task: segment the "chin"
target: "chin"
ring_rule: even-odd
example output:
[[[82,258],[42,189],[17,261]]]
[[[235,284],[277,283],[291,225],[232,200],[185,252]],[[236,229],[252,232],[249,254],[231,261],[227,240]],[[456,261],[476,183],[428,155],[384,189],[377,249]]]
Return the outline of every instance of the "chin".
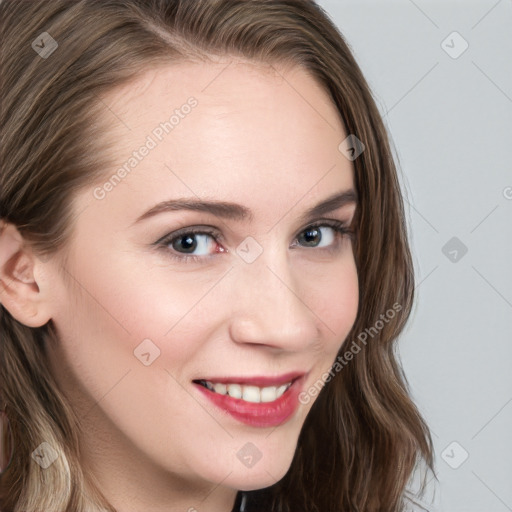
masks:
[[[275,484],[285,476],[289,469],[290,465],[285,461],[279,464],[264,465],[261,461],[252,468],[245,469],[243,468],[235,472],[226,480],[226,484],[241,491],[251,491],[266,488]]]

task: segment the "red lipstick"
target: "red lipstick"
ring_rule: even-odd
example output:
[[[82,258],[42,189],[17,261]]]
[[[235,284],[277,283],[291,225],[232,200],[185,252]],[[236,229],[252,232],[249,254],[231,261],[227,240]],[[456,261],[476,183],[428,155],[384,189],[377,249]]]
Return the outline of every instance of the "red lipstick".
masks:
[[[274,427],[283,423],[289,419],[297,409],[300,404],[298,398],[304,382],[304,373],[295,372],[276,377],[237,377],[221,378],[213,377],[200,380],[223,384],[234,384],[258,386],[258,387],[277,386],[292,382],[291,386],[278,398],[271,402],[265,402],[255,403],[214,392],[196,381],[194,383],[199,391],[216,406],[223,411],[244,424],[257,427]]]

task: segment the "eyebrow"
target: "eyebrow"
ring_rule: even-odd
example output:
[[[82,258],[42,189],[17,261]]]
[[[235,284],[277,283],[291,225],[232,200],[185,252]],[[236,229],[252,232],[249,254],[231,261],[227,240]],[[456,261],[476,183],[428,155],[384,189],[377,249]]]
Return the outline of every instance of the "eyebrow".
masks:
[[[254,217],[250,209],[240,204],[229,202],[214,200],[199,200],[196,198],[176,198],[178,199],[167,200],[159,203],[140,216],[132,225],[161,213],[184,210],[202,212],[226,219],[237,221],[251,222]],[[358,197],[355,189],[348,189],[334,194],[309,209],[298,218],[302,222],[306,222],[315,217],[321,216],[341,208],[348,204],[358,204]]]

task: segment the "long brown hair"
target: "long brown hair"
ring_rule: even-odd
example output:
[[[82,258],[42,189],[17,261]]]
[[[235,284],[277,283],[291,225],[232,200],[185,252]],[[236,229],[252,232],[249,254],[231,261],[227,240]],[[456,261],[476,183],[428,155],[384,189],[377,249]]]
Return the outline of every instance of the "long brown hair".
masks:
[[[414,271],[408,243],[403,201],[388,136],[370,90],[344,38],[324,11],[312,0],[3,0],[0,4],[2,48],[1,52],[0,219],[15,225],[39,256],[50,256],[65,246],[73,226],[71,207],[74,195],[100,178],[105,168],[105,139],[97,136],[107,127],[98,123],[102,95],[125,83],[156,64],[218,55],[239,57],[268,64],[286,63],[304,67],[321,85],[337,107],[347,134],[355,134],[366,148],[353,162],[359,203],[355,219],[354,254],[358,271],[360,298],[357,318],[340,355],[357,339],[358,354],[324,386],[305,421],[291,467],[283,479],[268,488],[248,493],[247,511],[282,512],[316,511],[393,512],[404,509],[404,491],[419,459],[432,469],[432,443],[427,425],[412,402],[395,351],[395,343],[410,315],[414,296]],[[81,471],[79,448],[80,424],[46,367],[45,339],[53,333],[51,321],[41,328],[31,328],[17,321],[0,305],[1,366],[0,398],[6,403],[13,436],[14,458],[1,477],[0,504],[4,511],[84,512],[92,507],[114,510],[95,488],[93,477]],[[31,453],[44,440],[54,447],[60,455],[51,467],[43,471],[31,458]],[[42,56],[36,49],[53,44],[45,32],[59,44],[50,55]],[[399,313],[382,322],[382,315],[398,304]],[[39,38],[45,39],[37,48],[31,44]]]

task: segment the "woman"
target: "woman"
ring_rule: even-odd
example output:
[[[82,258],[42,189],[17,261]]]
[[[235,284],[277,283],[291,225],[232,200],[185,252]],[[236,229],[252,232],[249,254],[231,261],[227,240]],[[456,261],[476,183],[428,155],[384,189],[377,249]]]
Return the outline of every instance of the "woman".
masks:
[[[413,304],[414,281],[400,189],[385,130],[367,84],[341,35],[320,7],[308,0],[55,0],[40,2],[1,1],[0,9],[5,50],[2,54],[2,162],[0,198],[0,253],[2,369],[1,392],[6,430],[0,495],[2,511],[113,511],[399,511],[408,506],[406,486],[419,459],[433,466],[429,430],[410,398],[393,349]]]

